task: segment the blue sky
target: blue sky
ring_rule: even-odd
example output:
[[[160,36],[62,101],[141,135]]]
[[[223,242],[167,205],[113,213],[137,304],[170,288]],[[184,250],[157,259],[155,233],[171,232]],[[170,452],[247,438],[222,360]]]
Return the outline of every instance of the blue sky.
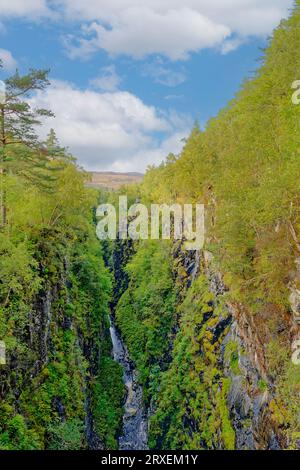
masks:
[[[143,0],[15,0],[0,0],[0,56],[4,62],[3,79],[17,68],[24,73],[30,68],[50,68],[51,88],[32,97],[32,104],[42,105],[52,109],[57,117],[47,122],[40,132],[42,139],[50,128],[54,127],[62,144],[68,146],[84,167],[91,170],[142,171],[150,164],[159,164],[168,153],[180,151],[183,137],[187,136],[196,118],[203,127],[206,121],[217,113],[234,95],[242,83],[257,67],[268,37],[293,4],[292,0],[173,0]]]

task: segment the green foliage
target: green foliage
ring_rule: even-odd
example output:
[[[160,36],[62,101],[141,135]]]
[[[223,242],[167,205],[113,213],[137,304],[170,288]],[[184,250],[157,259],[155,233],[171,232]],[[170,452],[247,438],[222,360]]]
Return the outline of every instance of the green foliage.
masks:
[[[267,391],[268,387],[267,383],[262,379],[261,378],[258,382],[258,389],[262,392]]]
[[[295,256],[299,254],[300,222],[298,176],[300,169],[299,149],[300,121],[299,117],[300,107],[292,104],[291,84],[298,78],[300,62],[295,52],[300,44],[300,9],[298,1],[291,18],[285,21],[276,30],[262,61],[262,66],[251,80],[246,81],[235,99],[214,119],[209,122],[204,132],[196,126],[189,137],[179,158],[170,158],[159,167],[150,169],[146,175],[142,187],[145,200],[172,202],[204,202],[206,206],[207,241],[222,269],[234,300],[241,301],[256,312],[269,302],[285,307],[287,303],[287,279],[294,266]]]
[[[272,416],[277,425],[281,428],[283,435],[285,436],[288,448],[294,450],[298,449],[298,446],[300,434],[299,428],[300,416],[300,368],[289,361],[286,365],[286,367],[282,375],[278,378],[275,396],[270,405],[270,409],[272,413]]]
[[[147,202],[203,202],[206,207],[206,249],[212,252],[215,264],[224,276],[224,280],[229,289],[228,297],[234,305],[241,306],[253,330],[263,340],[269,378],[276,390],[273,406],[274,427],[283,427],[287,443],[294,448],[299,437],[299,415],[297,411],[299,392],[299,378],[294,367],[295,381],[291,382],[291,313],[288,299],[291,285],[299,289],[299,274],[295,268],[295,260],[299,258],[300,242],[300,201],[299,197],[300,149],[300,107],[292,103],[292,83],[299,79],[300,59],[296,52],[300,46],[300,2],[297,0],[290,18],[281,22],[280,26],[276,29],[264,54],[261,67],[250,80],[246,80],[241,90],[228,106],[202,130],[195,126],[179,156],[171,156],[158,167],[149,169],[141,186],[142,199]],[[182,423],[183,407],[179,407],[183,377],[176,380],[177,369],[174,364],[167,374],[168,380],[162,388],[165,401],[159,407],[153,422],[154,444],[175,448],[184,445],[192,446],[190,439],[186,441],[184,424],[181,433],[176,427],[176,422]],[[228,344],[227,355],[233,374],[239,374],[238,357],[234,344]],[[190,360],[185,338],[177,336],[174,352],[179,354],[179,344],[182,349],[183,363]],[[210,439],[212,432],[207,432],[202,446],[212,447],[213,443]],[[194,395],[201,395],[202,386],[198,384],[193,391]],[[226,446],[231,448],[233,440],[229,434]],[[203,437],[199,431],[197,435],[197,446]],[[168,405],[167,398],[171,394],[173,400],[172,405]],[[192,332],[184,330],[190,340]],[[177,368],[183,367],[177,360]],[[264,385],[260,383],[258,388],[263,389]],[[191,415],[198,412],[195,407]],[[204,416],[201,421],[210,420]],[[223,414],[222,422],[226,425]]]
[[[145,401],[156,393],[159,380],[160,371],[166,367],[166,356],[170,347],[172,332],[176,320],[175,313],[175,297],[171,266],[170,246],[168,242],[147,241],[139,246],[137,253],[128,264],[126,270],[131,281],[128,288],[119,301],[116,311],[116,320],[131,356],[137,367],[140,381],[144,387]]]
[[[120,365],[115,362],[111,357],[104,357],[100,363],[99,375],[96,379],[93,388],[93,408],[95,424],[95,428],[101,439],[106,443],[106,447],[110,449],[118,449],[118,444],[116,438],[116,432],[120,433],[123,413],[123,409],[120,405],[124,399],[124,386],[122,378],[122,369]]]
[[[13,407],[3,402],[0,406],[0,450],[34,450],[40,448],[40,443],[37,434],[28,428],[24,419],[24,417],[18,414],[14,415]]]
[[[95,430],[107,448],[117,448],[117,434],[121,427],[124,392],[121,369],[111,358],[108,317],[112,286],[94,230],[92,208],[96,203],[96,192],[85,189],[86,174],[77,168],[75,161],[59,144],[53,131],[43,144],[38,141],[34,126],[49,112],[31,109],[27,99],[31,92],[47,86],[47,71],[32,71],[22,78],[17,72],[7,83],[7,102],[1,105],[0,169],[2,179],[1,200],[0,265],[0,338],[6,341],[9,366],[0,370],[2,400],[0,406],[0,449],[81,449],[87,447],[84,425],[88,402]],[[224,276],[232,303],[243,305],[253,327],[262,329],[269,377],[274,385],[274,396],[270,406],[273,422],[282,432],[290,448],[296,448],[299,437],[299,368],[291,364],[286,336],[279,337],[277,326],[286,320],[279,316],[287,309],[289,283],[300,284],[294,275],[294,262],[300,250],[299,158],[300,134],[299,107],[291,103],[291,83],[298,78],[300,60],[296,53],[300,45],[300,4],[298,0],[293,13],[275,32],[262,61],[262,66],[251,80],[246,81],[236,97],[202,132],[197,125],[191,133],[180,156],[170,155],[158,168],[150,167],[141,186],[128,189],[131,203],[139,196],[147,203],[204,202],[206,206],[207,246]],[[170,243],[150,241],[125,248],[117,242],[111,255],[111,245],[104,255],[114,271],[113,301],[117,302],[116,321],[139,373],[146,403],[152,403],[155,410],[150,422],[150,447],[167,449],[234,449],[235,435],[226,403],[231,381],[225,378],[218,362],[220,345],[226,334],[226,329],[216,336],[218,321],[227,314],[221,299],[214,303],[204,276],[195,281],[178,307],[172,269]],[[225,358],[235,375],[239,375],[238,345],[231,341],[226,345]],[[109,202],[114,202],[120,193],[108,194]],[[268,386],[261,380],[257,387],[263,392]]]
[[[49,436],[48,438],[49,442],[48,446],[49,450],[79,450],[84,448],[85,439],[84,434],[84,422],[78,419],[74,418],[75,419],[64,422],[59,422],[56,424],[52,424],[48,427],[47,431]]]
[[[240,375],[240,371],[238,363],[239,362],[239,358],[238,345],[235,341],[229,341],[226,345],[224,359],[225,357],[225,361],[228,361],[230,365],[231,371],[236,375]]]
[[[53,130],[45,143],[39,143],[34,129],[40,118],[51,113],[40,110],[33,110],[26,101],[31,91],[43,89],[48,84],[46,72],[32,71],[22,78],[17,72],[7,83],[7,95],[0,121],[6,126],[0,137],[0,173],[4,176],[2,196],[2,214],[5,207],[5,223],[0,230],[0,339],[6,341],[7,365],[0,368],[1,396],[0,423],[0,447],[4,449],[84,449],[88,447],[85,422],[87,413],[104,446],[116,448],[116,434],[121,425],[123,393],[122,370],[112,361],[108,317],[111,292],[111,278],[104,264],[102,249],[95,233],[93,209],[97,203],[97,193],[84,187],[87,175],[77,167],[75,160],[59,144]],[[105,382],[103,373],[109,377],[108,368],[113,371],[111,383]]]
[[[190,288],[183,303],[180,308],[180,321],[179,330],[175,339],[171,365],[167,371],[162,374],[161,385],[157,400],[157,408],[150,421],[150,448],[193,450],[191,449],[210,449],[222,447],[233,450],[235,441],[235,435],[230,422],[226,401],[230,383],[222,376],[222,372],[218,368],[218,355],[220,342],[226,333],[226,329],[215,341],[212,331],[220,316],[225,313],[221,305],[213,306],[213,296],[209,291],[205,277],[201,276]],[[209,318],[206,322],[203,318]]]

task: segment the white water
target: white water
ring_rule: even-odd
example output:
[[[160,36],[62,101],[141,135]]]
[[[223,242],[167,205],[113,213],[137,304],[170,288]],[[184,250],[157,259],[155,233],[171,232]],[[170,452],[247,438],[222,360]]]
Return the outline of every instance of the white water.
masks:
[[[129,358],[128,352],[115,326],[113,319],[110,317],[110,331],[113,347],[113,354],[114,360],[118,362],[123,368],[124,371],[123,378],[127,391],[126,401],[124,406],[123,427],[123,432],[119,439],[119,450],[147,450],[147,431],[148,425],[146,413],[143,405],[143,401],[142,397],[143,393],[141,386],[137,383],[137,375]]]

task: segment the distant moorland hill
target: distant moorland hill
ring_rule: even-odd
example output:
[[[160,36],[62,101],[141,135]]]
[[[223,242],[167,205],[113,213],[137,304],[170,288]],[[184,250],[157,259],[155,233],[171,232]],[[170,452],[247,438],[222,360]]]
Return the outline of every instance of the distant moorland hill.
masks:
[[[116,190],[120,188],[121,186],[126,185],[133,183],[138,183],[142,181],[144,175],[140,173],[134,172],[123,173],[111,172],[91,172],[91,180],[88,184],[88,186],[98,188],[96,187],[108,188],[106,189]]]

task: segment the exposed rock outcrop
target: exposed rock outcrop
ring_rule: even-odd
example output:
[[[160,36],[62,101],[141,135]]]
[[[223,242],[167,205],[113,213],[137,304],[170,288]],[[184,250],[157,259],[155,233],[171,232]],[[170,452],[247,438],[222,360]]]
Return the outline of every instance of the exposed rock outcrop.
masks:
[[[227,398],[227,404],[236,438],[236,449],[279,449],[284,446],[284,442],[280,442],[282,436],[272,421],[269,406],[270,402],[273,397],[273,384],[268,375],[264,344],[253,318],[242,305],[232,304],[225,300],[226,308],[213,328],[213,342],[217,342],[224,332],[228,331],[220,345],[218,362],[224,374],[230,381],[230,386]],[[173,250],[175,279],[179,286],[180,297],[184,297],[184,293],[199,274],[204,271],[209,281],[210,289],[215,297],[216,301],[225,295],[228,290],[223,281],[221,273],[214,267],[213,254],[207,251],[201,252],[189,252],[181,250],[181,246],[179,242]],[[300,292],[293,294],[293,311],[300,313]]]

